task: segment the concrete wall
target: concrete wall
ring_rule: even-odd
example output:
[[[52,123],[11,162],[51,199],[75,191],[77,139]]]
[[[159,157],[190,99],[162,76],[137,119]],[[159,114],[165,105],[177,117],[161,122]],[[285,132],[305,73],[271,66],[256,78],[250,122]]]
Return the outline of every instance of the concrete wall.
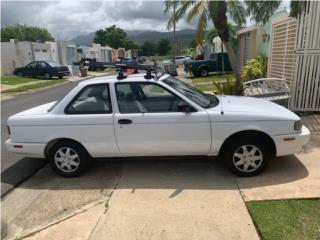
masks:
[[[34,60],[34,54],[33,56],[32,46],[30,42],[1,42],[1,74],[4,75],[11,75],[13,71],[16,67],[21,67],[25,66],[29,63]]]
[[[63,65],[71,65],[78,60],[77,57],[77,46],[72,43],[68,41],[57,41],[58,52],[59,58],[59,63]]]
[[[34,59],[35,61],[39,61],[43,60],[48,61],[52,61],[51,48],[50,44],[42,43],[31,43],[32,51],[33,49]]]
[[[57,62],[58,64],[59,60],[58,51],[57,43],[55,42],[47,42],[45,43],[50,45],[50,48],[52,61]]]

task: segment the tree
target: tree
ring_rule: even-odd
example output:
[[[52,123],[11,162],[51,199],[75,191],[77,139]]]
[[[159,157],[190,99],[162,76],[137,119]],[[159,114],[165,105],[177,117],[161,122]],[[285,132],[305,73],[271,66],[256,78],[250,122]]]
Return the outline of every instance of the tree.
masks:
[[[197,46],[197,44],[195,40],[194,39],[190,41],[189,46],[191,48],[196,48]]]
[[[54,41],[54,39],[47,29],[33,26],[28,26],[19,24],[15,24],[17,25],[7,26],[1,29],[1,42],[7,42],[11,40],[9,39],[15,39],[19,41],[43,42],[48,41]]]
[[[158,42],[157,46],[158,54],[162,56],[167,55],[171,48],[170,45],[170,41],[167,39],[160,39]]]
[[[127,49],[134,49],[139,47],[130,39],[128,37],[125,31],[120,28],[118,28],[114,25],[112,26],[104,29],[100,29],[96,31],[95,36],[93,42],[101,44],[103,46],[109,46],[113,48],[118,48],[123,47]]]
[[[153,43],[149,41],[145,41],[141,47],[141,55],[147,56],[151,56],[155,55],[156,51],[156,44]]]

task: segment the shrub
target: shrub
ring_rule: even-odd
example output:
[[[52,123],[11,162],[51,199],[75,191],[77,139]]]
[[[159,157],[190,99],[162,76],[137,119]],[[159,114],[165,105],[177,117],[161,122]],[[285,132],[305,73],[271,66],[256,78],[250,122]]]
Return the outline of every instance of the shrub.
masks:
[[[256,79],[261,78],[265,78],[267,75],[267,57],[263,55],[259,55],[259,56],[255,58],[248,61],[246,65],[242,68],[241,77],[242,81],[247,81]]]
[[[240,85],[236,84],[234,79],[229,77],[227,77],[227,80],[223,82],[221,81],[213,81],[214,88],[216,89],[218,94],[233,95],[239,95],[240,93],[241,88]]]

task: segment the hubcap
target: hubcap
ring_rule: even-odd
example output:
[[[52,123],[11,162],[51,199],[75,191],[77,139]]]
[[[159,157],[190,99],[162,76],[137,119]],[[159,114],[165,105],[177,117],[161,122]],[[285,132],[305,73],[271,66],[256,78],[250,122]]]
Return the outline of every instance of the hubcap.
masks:
[[[62,147],[56,152],[54,158],[56,166],[62,171],[65,172],[73,172],[78,168],[80,163],[80,159],[76,151],[75,152],[72,148],[66,147]]]
[[[233,157],[233,163],[234,165],[239,171],[244,172],[250,172],[254,171],[260,167],[263,161],[263,156],[261,151],[258,147],[251,145],[244,145],[239,148],[234,152]]]

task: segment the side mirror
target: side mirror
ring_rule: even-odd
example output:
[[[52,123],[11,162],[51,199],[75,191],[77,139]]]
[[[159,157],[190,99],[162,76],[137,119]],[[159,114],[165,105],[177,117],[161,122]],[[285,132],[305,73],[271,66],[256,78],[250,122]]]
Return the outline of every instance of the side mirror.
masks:
[[[177,107],[178,111],[181,112],[186,112],[186,113],[190,112],[194,112],[197,110],[195,109],[187,103],[185,102],[180,102]]]

